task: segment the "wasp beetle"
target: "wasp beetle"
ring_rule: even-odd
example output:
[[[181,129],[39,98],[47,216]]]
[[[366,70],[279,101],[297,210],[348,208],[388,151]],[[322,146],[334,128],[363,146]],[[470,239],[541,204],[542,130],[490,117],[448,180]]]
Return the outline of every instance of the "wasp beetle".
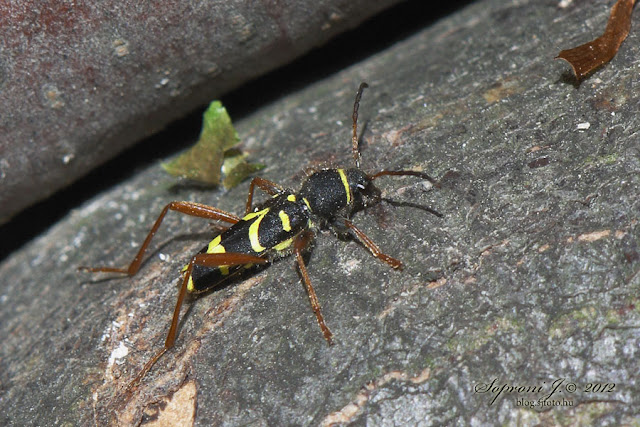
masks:
[[[313,172],[304,181],[299,191],[294,192],[266,179],[255,177],[250,184],[245,213],[242,218],[210,206],[192,202],[180,201],[171,202],[163,209],[130,265],[125,268],[101,267],[79,267],[81,271],[96,272],[112,272],[133,275],[139,270],[144,254],[168,211],[173,211],[192,216],[220,221],[232,224],[189,260],[182,272],[183,277],[168,334],[163,347],[146,365],[129,386],[137,384],[165,352],[174,346],[176,338],[181,305],[187,293],[196,294],[208,291],[253,266],[268,264],[281,257],[293,254],[308,294],[313,312],[327,342],[332,344],[332,333],[326,325],[302,255],[319,230],[332,229],[339,234],[349,234],[369,250],[371,254],[394,269],[402,268],[402,262],[382,252],[376,244],[351,222],[350,217],[357,212],[382,201],[380,190],[374,185],[374,181],[383,176],[415,176],[440,186],[435,180],[425,173],[408,170],[384,170],[370,175],[360,169],[360,155],[357,132],[358,108],[363,91],[368,85],[362,82],[357,92],[353,108],[352,145],[354,167],[325,169]],[[254,207],[252,203],[255,187],[272,196],[267,201]],[[442,216],[435,211],[428,209],[432,213]]]

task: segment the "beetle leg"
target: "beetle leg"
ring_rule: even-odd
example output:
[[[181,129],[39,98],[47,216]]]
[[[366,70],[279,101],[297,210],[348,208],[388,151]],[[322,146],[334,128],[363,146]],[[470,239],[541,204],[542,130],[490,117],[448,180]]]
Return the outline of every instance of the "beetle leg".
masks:
[[[169,330],[163,348],[147,362],[141,371],[128,385],[127,390],[129,390],[136,386],[161,357],[170,349],[174,346],[177,335],[177,330],[179,322],[181,307],[187,292],[187,287],[194,265],[213,267],[225,265],[263,264],[269,261],[265,259],[250,255],[235,253],[220,253],[212,254],[202,253],[192,257],[185,272],[180,289]]]
[[[127,274],[130,276],[135,275],[139,269],[144,255],[152,239],[161,225],[162,221],[169,210],[196,217],[222,221],[234,224],[240,221],[240,217],[213,207],[197,203],[181,201],[175,201],[166,205],[157,219],[141,246],[137,254],[129,266],[124,268],[104,267],[88,267],[84,266],[78,267],[78,270],[90,272],[110,272]]]
[[[386,263],[390,266],[395,269],[402,269],[402,262],[383,253],[375,243],[363,232],[355,226],[352,222],[348,220],[344,220],[344,223],[347,228],[352,231],[354,236],[371,252],[373,256]]]
[[[255,189],[256,186],[262,190],[266,193],[272,196],[285,192],[284,188],[279,185],[278,184],[260,177],[256,177],[252,179],[250,184],[249,193],[247,198],[245,215],[251,212],[252,208],[252,202]]]
[[[312,309],[325,338],[330,346],[333,343],[332,338],[333,335],[325,323],[317,296],[310,280],[302,255],[302,253],[308,245],[313,237],[313,233],[310,231],[306,231],[297,235],[294,242],[294,250],[296,258],[310,301]]]

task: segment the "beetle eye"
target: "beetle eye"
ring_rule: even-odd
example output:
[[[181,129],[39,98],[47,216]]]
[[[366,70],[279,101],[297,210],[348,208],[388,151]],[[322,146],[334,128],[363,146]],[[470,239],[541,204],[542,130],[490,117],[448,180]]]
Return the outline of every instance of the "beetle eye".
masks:
[[[366,187],[362,184],[359,183],[355,186],[358,188],[362,190],[366,189],[364,188]]]

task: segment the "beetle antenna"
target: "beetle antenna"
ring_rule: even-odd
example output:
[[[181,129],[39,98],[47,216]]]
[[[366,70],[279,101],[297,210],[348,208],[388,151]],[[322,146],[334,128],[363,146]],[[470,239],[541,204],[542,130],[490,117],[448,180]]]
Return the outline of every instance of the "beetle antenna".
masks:
[[[352,117],[353,121],[352,147],[352,149],[356,168],[360,169],[360,153],[358,145],[357,124],[359,104],[364,90],[369,85],[365,82],[362,82],[359,87],[356,96],[353,109],[353,113]]]
[[[416,171],[406,170],[396,171],[387,170],[383,170],[379,172],[368,177],[372,180],[374,180],[381,176],[415,176],[420,178],[425,179],[433,184],[437,188],[441,188],[441,184],[436,180],[427,174],[422,172]]]
[[[432,208],[414,203],[402,201],[397,201],[392,199],[381,197],[379,201],[385,202],[393,206],[398,207],[410,207],[422,210],[434,215],[440,218],[444,218],[444,215]]]

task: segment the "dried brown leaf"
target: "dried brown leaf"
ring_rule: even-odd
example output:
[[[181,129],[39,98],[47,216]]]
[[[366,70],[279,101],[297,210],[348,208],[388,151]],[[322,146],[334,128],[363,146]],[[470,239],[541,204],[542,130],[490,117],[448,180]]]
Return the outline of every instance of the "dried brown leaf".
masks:
[[[612,8],[609,20],[604,33],[599,37],[594,40],[574,48],[561,51],[556,58],[565,60],[570,64],[577,79],[580,80],[597,68],[610,61],[616,54],[621,44],[627,36],[631,25],[631,15],[635,0],[618,0]]]

